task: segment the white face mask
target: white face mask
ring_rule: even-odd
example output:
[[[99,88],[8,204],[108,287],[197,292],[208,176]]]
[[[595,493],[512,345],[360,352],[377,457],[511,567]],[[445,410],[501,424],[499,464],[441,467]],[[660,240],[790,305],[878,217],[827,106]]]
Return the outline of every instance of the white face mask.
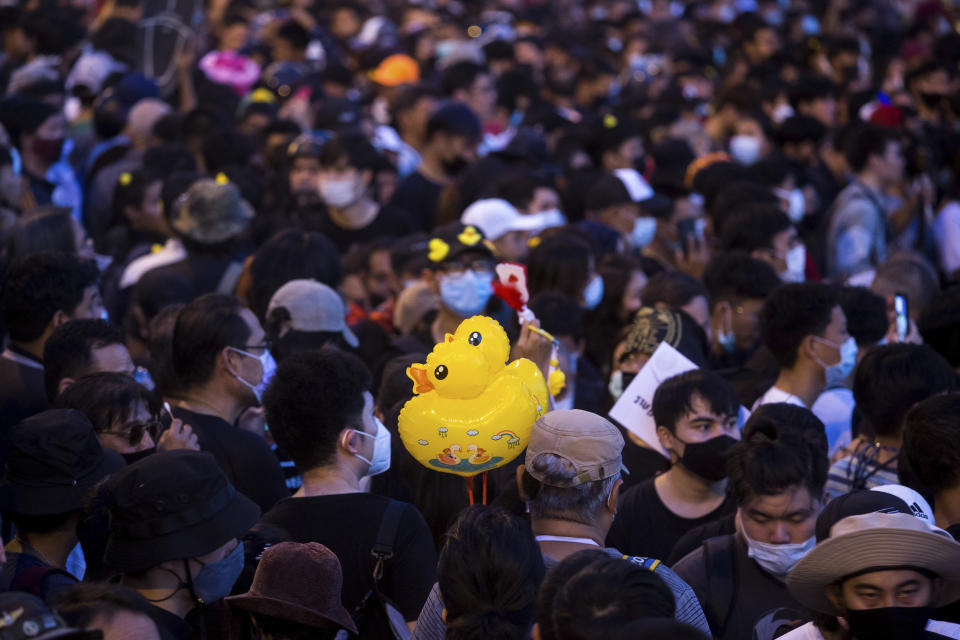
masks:
[[[655,236],[657,228],[657,219],[652,217],[637,217],[631,236],[631,245],[635,248],[640,249],[650,244],[653,240]]]
[[[327,205],[337,209],[344,209],[355,203],[359,199],[360,195],[357,188],[357,179],[329,179],[319,181],[319,190],[321,197]]]
[[[386,471],[390,468],[391,460],[391,436],[390,432],[377,417],[373,417],[377,427],[376,435],[371,434],[358,430],[353,430],[358,434],[362,436],[375,438],[373,459],[369,460],[360,454],[354,454],[356,457],[369,465],[369,469],[365,475],[370,476],[377,475]]]
[[[584,296],[583,309],[591,310],[597,307],[600,303],[602,299],[604,291],[604,281],[601,275],[596,273],[584,290]]]
[[[779,274],[782,281],[790,283],[797,283],[805,281],[806,254],[805,245],[799,244],[789,250],[785,259],[787,268],[785,272]]]
[[[779,189],[773,191],[778,197],[788,202],[788,207],[787,214],[792,223],[799,223],[806,215],[806,204],[805,197],[802,190],[797,188],[791,190]]]
[[[782,578],[789,574],[799,561],[816,546],[816,537],[812,536],[801,543],[776,544],[764,543],[751,539],[746,533],[741,520],[740,530],[748,546],[748,556],[754,560],[767,572],[777,577]]]
[[[261,365],[262,375],[259,384],[252,384],[238,375],[234,374],[236,379],[251,390],[254,394],[258,403],[262,402],[262,397],[274,374],[276,369],[276,364],[269,350],[265,348],[264,353],[258,356],[247,352],[237,348],[231,348],[235,351],[245,356],[258,360]]]
[[[736,135],[730,141],[730,153],[737,162],[743,165],[749,166],[754,164],[759,160],[761,147],[761,141],[759,137],[744,135]]]

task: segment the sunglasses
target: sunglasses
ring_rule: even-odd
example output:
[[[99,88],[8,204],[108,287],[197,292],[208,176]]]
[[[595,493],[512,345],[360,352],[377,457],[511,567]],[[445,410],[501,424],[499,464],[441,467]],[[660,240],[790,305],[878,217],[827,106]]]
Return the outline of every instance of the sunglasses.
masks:
[[[141,443],[145,434],[149,433],[152,439],[156,442],[156,436],[160,427],[160,423],[158,419],[152,419],[149,421],[130,425],[118,430],[104,430],[99,432],[102,434],[108,434],[126,438],[130,446],[136,446]]]

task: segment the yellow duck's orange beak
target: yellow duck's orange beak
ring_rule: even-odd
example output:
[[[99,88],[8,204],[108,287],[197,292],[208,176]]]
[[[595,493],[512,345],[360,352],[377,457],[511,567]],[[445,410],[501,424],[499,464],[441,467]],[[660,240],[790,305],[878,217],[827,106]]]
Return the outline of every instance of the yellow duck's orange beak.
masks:
[[[419,394],[428,392],[434,389],[434,388],[428,377],[426,366],[422,364],[412,364],[406,371],[407,375],[414,383],[414,393]]]

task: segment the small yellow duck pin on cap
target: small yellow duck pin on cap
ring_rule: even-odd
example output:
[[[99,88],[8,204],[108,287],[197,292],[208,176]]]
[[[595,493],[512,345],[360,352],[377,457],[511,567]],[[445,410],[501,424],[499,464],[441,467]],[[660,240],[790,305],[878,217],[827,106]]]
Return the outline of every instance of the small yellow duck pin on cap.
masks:
[[[442,262],[450,252],[450,245],[440,238],[434,238],[429,241],[428,247],[429,251],[428,255],[428,259],[433,262]]]
[[[229,178],[222,171],[216,175],[215,180],[218,185],[225,185],[230,183]]]

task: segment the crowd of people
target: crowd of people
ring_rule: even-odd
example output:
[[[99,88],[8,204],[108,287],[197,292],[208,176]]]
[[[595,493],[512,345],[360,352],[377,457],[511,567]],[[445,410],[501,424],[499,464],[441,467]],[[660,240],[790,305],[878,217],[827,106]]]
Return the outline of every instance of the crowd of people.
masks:
[[[812,640],[960,638],[960,15],[942,0],[210,0],[206,2],[11,0],[0,2],[0,514],[0,638],[213,639],[617,640],[622,639]],[[497,319],[511,340],[511,359],[528,358],[551,380],[551,394],[517,458],[484,475],[482,493],[460,477],[418,464],[399,438],[399,413],[416,392],[408,369],[477,314]],[[533,321],[494,283],[502,262],[524,265]],[[662,377],[664,358],[685,368]]]

